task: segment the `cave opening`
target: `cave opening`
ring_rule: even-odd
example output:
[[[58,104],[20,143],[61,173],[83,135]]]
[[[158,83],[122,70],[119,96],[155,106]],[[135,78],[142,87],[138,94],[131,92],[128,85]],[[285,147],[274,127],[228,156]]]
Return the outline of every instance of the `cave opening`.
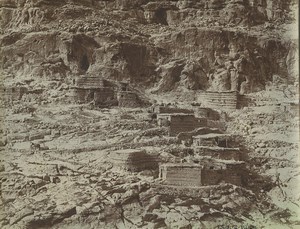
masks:
[[[158,9],[155,13],[155,18],[157,23],[164,25],[168,25],[167,19],[167,15],[166,10],[161,8],[162,9]]]
[[[80,63],[80,67],[83,71],[87,71],[90,65],[87,55],[84,55],[81,60]]]

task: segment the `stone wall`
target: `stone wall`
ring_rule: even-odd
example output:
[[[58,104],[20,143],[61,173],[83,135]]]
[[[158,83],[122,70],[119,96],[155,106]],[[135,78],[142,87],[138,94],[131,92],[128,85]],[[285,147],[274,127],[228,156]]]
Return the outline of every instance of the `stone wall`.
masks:
[[[106,87],[102,87],[104,88],[89,88],[91,89],[85,88],[75,88],[75,92],[74,90],[75,96],[75,100],[80,103],[88,103],[94,101],[95,103],[95,105],[103,105],[105,104],[113,101],[115,97],[114,91],[112,88]]]
[[[183,165],[179,165],[175,166],[161,166],[160,169],[160,178],[161,178],[166,181],[166,183],[170,185],[183,186],[200,186],[202,185],[201,178],[201,166]]]
[[[231,146],[234,143],[232,139],[232,136],[227,134],[215,134],[211,133],[211,134],[200,135],[196,136],[193,137],[193,142],[194,146],[211,146],[226,147],[226,148]]]
[[[236,110],[238,107],[238,94],[236,91],[222,92],[217,92],[207,91],[201,95],[201,97],[208,107],[218,109],[222,109],[230,111]]]
[[[132,108],[136,107],[140,107],[141,105],[141,104],[138,97],[136,93],[129,91],[122,91],[118,93],[118,105],[121,107],[132,107]]]
[[[15,101],[21,100],[22,96],[28,92],[27,88],[23,87],[1,87],[1,92],[0,90],[1,96],[1,101],[5,103]]]
[[[122,169],[130,171],[136,172],[144,170],[149,169],[153,170],[158,169],[158,159],[155,155],[151,155],[142,150],[128,149],[125,150],[122,150],[114,151],[110,153],[109,157],[115,166]]]
[[[218,164],[211,163],[211,165],[204,166],[196,164],[165,164],[160,166],[159,171],[159,176],[167,185],[196,187],[210,185],[217,185],[221,183],[228,183],[236,185],[242,185],[242,164],[229,164],[223,163],[222,165]]]
[[[180,133],[183,132],[189,132],[194,130],[197,128],[201,127],[205,127],[207,124],[207,120],[203,118],[197,118],[193,115],[172,115],[170,121],[170,136],[175,136]]]
[[[195,153],[197,153],[202,156],[209,156],[213,158],[225,160],[234,160],[239,161],[240,159],[240,152],[238,148],[230,148],[212,147],[203,147],[205,146],[201,147],[195,148]]]
[[[237,171],[224,169],[206,169],[202,170],[202,184],[205,185],[215,185],[219,184],[223,182],[225,183],[229,183],[240,186],[242,182],[241,181],[241,175],[239,175]]]
[[[209,120],[219,120],[220,118],[220,114],[216,111],[210,108],[203,107],[199,107],[198,109],[197,107],[196,115],[199,117],[207,118]]]
[[[166,106],[155,106],[153,109],[153,113],[161,114],[164,113],[172,114],[173,113],[185,113],[190,114],[195,113],[191,110],[182,108]]]

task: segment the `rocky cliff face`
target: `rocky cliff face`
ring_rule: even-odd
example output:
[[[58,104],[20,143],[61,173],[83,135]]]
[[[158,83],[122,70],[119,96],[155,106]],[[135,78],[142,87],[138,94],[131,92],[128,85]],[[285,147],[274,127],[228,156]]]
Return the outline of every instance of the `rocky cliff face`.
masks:
[[[232,1],[227,0],[209,1],[110,1],[38,1],[32,0],[22,1],[4,0],[0,2],[2,34],[0,38],[1,46],[2,69],[7,77],[11,77],[21,82],[25,75],[35,81],[62,80],[68,83],[76,76],[88,74],[100,76],[115,80],[129,80],[133,83],[149,88],[156,86],[157,90],[168,91],[181,86],[190,89],[205,89],[228,90],[231,86],[231,78],[238,78],[238,84],[232,88],[246,93],[263,89],[267,81],[272,80],[273,75],[278,75],[292,82],[297,78],[293,72],[294,64],[297,60],[295,42],[281,38],[285,24],[293,22],[293,8],[297,1],[285,1]]]

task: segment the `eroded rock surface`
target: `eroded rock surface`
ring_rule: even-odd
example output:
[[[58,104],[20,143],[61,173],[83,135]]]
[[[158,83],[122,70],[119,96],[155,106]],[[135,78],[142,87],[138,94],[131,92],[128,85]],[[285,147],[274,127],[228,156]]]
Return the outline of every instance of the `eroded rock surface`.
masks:
[[[0,163],[1,201],[0,228],[214,228],[221,225],[276,228],[296,228],[299,224],[299,143],[298,139],[299,115],[295,109],[295,100],[299,109],[298,70],[298,40],[292,32],[298,2],[294,0],[258,1],[254,0],[148,1],[126,0],[103,1],[89,0],[0,0],[1,111],[0,116]],[[245,163],[246,172],[241,186],[223,183],[198,189],[164,187],[158,177],[158,170],[125,171],[114,165],[110,158],[111,152],[122,149],[142,149],[158,157],[161,163],[199,162],[203,157],[188,141],[196,134],[205,134],[209,131],[220,134],[224,132],[237,136],[242,159]],[[221,102],[213,119],[208,116],[207,127],[173,137],[168,132],[168,121],[157,124],[157,116],[144,107],[150,104],[183,108],[179,113],[190,111],[197,113],[206,105],[203,96],[204,91],[221,92],[238,91],[241,109],[227,112]],[[116,94],[108,106],[98,107],[93,102],[95,95],[89,90],[85,104],[78,104],[74,98],[75,81],[85,77],[102,77],[110,82],[109,86]],[[129,108],[131,96],[136,96],[137,102]],[[186,140],[182,145],[180,138]]]

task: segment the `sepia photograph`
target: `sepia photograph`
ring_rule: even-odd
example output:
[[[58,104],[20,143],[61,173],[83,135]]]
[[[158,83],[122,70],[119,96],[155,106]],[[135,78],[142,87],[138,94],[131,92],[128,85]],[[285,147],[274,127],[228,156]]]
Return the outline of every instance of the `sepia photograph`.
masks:
[[[0,0],[0,229],[300,229],[299,73],[299,0]]]

